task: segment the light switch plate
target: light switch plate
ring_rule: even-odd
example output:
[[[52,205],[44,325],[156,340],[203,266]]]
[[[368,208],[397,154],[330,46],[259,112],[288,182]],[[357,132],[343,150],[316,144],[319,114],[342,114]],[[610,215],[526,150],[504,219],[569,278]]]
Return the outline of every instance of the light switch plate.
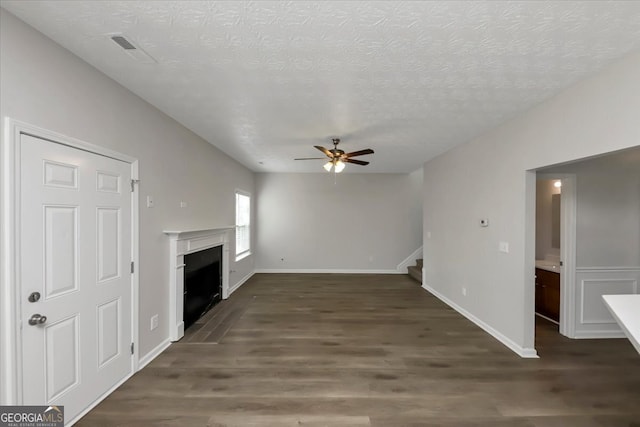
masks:
[[[502,241],[500,242],[499,243],[499,251],[505,253],[509,253],[509,243],[507,242]]]

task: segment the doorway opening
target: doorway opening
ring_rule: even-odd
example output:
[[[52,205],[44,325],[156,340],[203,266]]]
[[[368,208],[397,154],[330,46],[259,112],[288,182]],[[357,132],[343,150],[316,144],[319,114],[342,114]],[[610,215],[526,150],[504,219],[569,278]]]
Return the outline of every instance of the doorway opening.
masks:
[[[559,326],[560,316],[561,240],[561,203],[562,179],[548,179],[544,177],[538,177],[536,184],[536,237],[535,260],[535,315],[554,324]]]
[[[554,331],[573,339],[575,324],[575,281],[576,225],[576,175],[567,173],[537,172],[536,177],[535,230],[534,290],[535,316],[536,324],[545,323],[547,330]]]
[[[15,405],[42,404],[65,405],[65,418],[72,424],[133,374],[138,366],[138,271],[127,267],[138,264],[138,213],[137,194],[138,164],[135,158],[34,126],[7,118],[5,124],[8,137],[2,140],[4,180],[0,191],[3,202],[1,218],[3,230],[7,231],[2,240],[2,265],[7,267],[0,278],[0,334],[3,356],[0,360],[1,396],[4,403]]]
[[[535,182],[546,180],[560,180],[560,262],[554,270],[560,270],[560,294],[559,325],[551,324],[541,316],[532,314],[532,325],[538,326],[543,319],[546,326],[552,325],[555,330],[548,328],[536,329],[534,334],[557,331],[566,337],[578,339],[622,338],[624,334],[604,303],[603,295],[640,294],[640,264],[640,221],[640,146],[594,157],[542,168],[535,171]],[[530,300],[533,309],[534,290],[542,284],[537,277],[545,261],[553,261],[555,253],[539,248],[540,221],[534,221],[532,217],[530,223],[536,230],[530,230],[529,262],[531,275]],[[529,213],[533,216],[536,191],[532,187]],[[552,215],[553,209],[548,201],[548,216]],[[542,297],[538,296],[536,303],[540,306]],[[547,239],[552,239],[548,230]]]

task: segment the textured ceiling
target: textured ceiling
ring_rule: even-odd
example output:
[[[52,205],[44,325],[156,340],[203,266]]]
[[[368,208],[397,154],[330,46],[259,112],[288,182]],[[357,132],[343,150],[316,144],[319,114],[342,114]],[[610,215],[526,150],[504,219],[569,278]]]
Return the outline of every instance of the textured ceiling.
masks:
[[[349,165],[346,172],[410,172],[420,167],[425,161],[496,126],[634,50],[640,49],[640,2],[542,1],[323,2],[59,1],[2,1],[2,6],[254,171],[287,172],[321,172],[322,161],[292,161],[296,157],[314,157],[319,153],[311,145],[330,145],[330,137],[342,137],[345,152],[371,147],[377,153],[360,159],[372,161],[368,167]],[[136,62],[108,37],[120,32],[141,47],[158,62],[152,64]]]

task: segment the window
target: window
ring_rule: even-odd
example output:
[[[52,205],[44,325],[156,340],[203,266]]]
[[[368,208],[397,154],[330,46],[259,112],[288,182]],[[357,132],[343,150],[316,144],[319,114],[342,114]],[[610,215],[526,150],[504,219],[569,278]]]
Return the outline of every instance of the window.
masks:
[[[251,238],[250,225],[251,209],[250,196],[248,193],[236,191],[236,261],[250,255]]]

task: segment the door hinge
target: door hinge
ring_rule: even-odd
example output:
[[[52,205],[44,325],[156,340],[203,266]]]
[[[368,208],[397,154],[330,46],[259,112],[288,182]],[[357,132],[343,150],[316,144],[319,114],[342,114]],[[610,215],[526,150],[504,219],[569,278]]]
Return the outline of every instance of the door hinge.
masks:
[[[131,274],[133,274],[135,270],[134,266],[134,262],[132,261],[130,266],[130,270]]]
[[[135,190],[135,184],[139,183],[140,180],[136,179],[131,179],[131,192],[134,192]]]
[[[134,344],[132,341],[131,346],[131,353],[133,356],[134,352]]]

